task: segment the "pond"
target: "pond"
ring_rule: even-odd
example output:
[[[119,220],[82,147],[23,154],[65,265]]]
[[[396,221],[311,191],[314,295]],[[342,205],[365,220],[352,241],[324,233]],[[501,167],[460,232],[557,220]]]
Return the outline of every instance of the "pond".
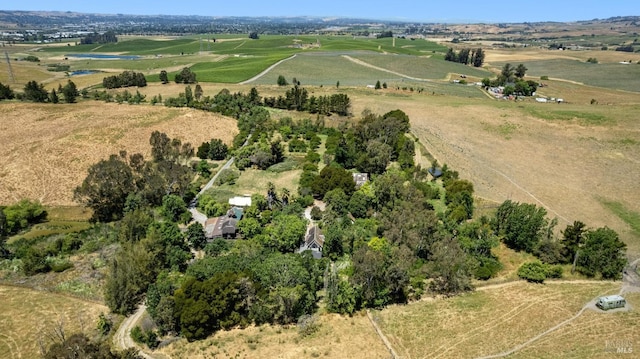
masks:
[[[100,73],[102,71],[92,70],[77,70],[69,73],[69,76],[85,75],[92,74]]]
[[[77,58],[100,59],[107,59],[128,60],[133,60],[141,58],[139,57],[141,56],[131,55],[122,55],[100,54],[95,54],[81,53],[79,54],[69,54],[65,55],[66,57],[73,58]]]

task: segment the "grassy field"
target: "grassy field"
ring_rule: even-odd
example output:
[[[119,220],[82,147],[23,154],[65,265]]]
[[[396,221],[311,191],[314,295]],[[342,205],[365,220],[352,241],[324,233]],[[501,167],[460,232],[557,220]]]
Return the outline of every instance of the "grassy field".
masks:
[[[522,63],[528,68],[527,75],[539,78],[541,76],[548,76],[551,78],[560,78],[578,82],[593,86],[639,92],[640,90],[637,83],[637,79],[640,78],[640,64],[634,63],[625,65],[617,62],[613,63],[602,63],[594,64],[583,61],[563,59],[557,59],[555,60],[548,60],[526,61]],[[502,66],[504,63],[496,63],[495,66]]]
[[[472,358],[484,355],[496,354],[509,349],[560,323],[576,314],[587,302],[600,295],[617,293],[621,283],[606,282],[559,284],[550,282],[544,286],[517,282],[516,283],[442,300],[428,300],[403,306],[395,306],[376,312],[374,316],[400,356],[406,358]],[[586,312],[583,318],[565,329],[567,337],[573,337],[573,341],[560,340],[554,332],[515,357],[527,358],[554,357],[581,357],[574,354],[571,349],[579,347],[582,351],[597,355],[597,349],[604,350],[604,341],[614,339],[623,333],[637,341],[640,333],[634,323],[640,318],[637,312],[610,314]],[[595,317],[599,322],[620,325],[614,331],[600,331],[590,320]],[[581,330],[596,334],[582,336]],[[633,303],[640,298],[636,294],[633,298]]]
[[[439,58],[390,55],[366,54],[352,56],[358,59],[370,64],[413,77],[429,79],[446,79],[450,73],[461,74],[478,78],[491,77],[492,73],[480,68],[476,68],[452,62],[443,61]]]
[[[295,326],[270,326],[250,327],[242,330],[238,329],[219,332],[203,341],[190,343],[183,339],[160,350],[161,353],[169,355],[173,358],[192,358],[196,359],[215,358],[349,358],[357,359],[372,358],[389,358],[389,354],[364,313],[357,313],[353,317],[341,316],[331,314],[321,315],[319,319],[319,331],[304,338],[299,335]]]
[[[22,198],[37,199],[48,205],[73,205],[72,190],[84,180],[89,166],[123,149],[131,154],[139,152],[148,157],[150,153],[149,138],[154,129],[165,133],[172,138],[178,138],[195,146],[212,138],[219,138],[229,144],[236,132],[234,120],[210,113],[187,109],[173,109],[162,107],[121,105],[91,101],[68,105],[17,103],[0,103],[0,117],[13,121],[2,121],[0,135],[3,145],[0,151],[0,204],[11,204]]]
[[[72,298],[68,296],[24,288],[0,285],[0,301],[2,305],[2,311],[0,315],[0,352],[3,358],[11,359],[39,357],[39,350],[38,341],[43,339],[46,346],[49,342],[46,334],[51,334],[57,324],[62,323],[67,336],[81,331],[93,334],[95,329],[98,316],[101,312],[108,313],[108,308],[104,305]]]

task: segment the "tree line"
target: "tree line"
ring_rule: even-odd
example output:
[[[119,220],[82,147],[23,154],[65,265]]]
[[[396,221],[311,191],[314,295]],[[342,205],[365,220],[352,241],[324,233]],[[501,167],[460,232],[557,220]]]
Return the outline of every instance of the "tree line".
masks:
[[[455,62],[460,63],[466,65],[471,65],[474,67],[482,67],[484,62],[485,56],[484,50],[482,48],[472,49],[462,49],[457,53],[453,48],[449,48],[444,58],[445,61]]]
[[[103,87],[110,89],[135,86],[140,87],[145,87],[147,83],[146,79],[143,73],[137,73],[133,71],[125,71],[120,74],[103,78]]]
[[[68,80],[66,86],[59,85],[57,89],[52,89],[50,92],[45,89],[43,84],[37,82],[33,80],[26,83],[22,93],[16,93],[7,85],[0,84],[0,100],[6,100],[17,99],[23,101],[27,101],[41,103],[45,103],[47,102],[56,104],[60,102],[60,95],[62,95],[65,103],[75,103],[77,99],[81,94],[73,81]],[[86,91],[82,90],[82,94],[87,95]]]

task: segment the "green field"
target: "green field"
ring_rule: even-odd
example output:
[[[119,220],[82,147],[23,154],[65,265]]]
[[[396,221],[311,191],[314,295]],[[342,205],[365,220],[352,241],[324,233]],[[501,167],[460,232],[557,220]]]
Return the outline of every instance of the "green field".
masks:
[[[428,79],[441,79],[446,78],[449,73],[463,74],[480,78],[491,77],[493,74],[485,70],[452,62],[443,61],[440,57],[435,58],[408,56],[368,54],[353,55],[353,57],[372,65],[413,77]]]
[[[544,76],[548,76],[552,78],[560,78],[578,82],[593,86],[630,91],[639,92],[638,79],[640,79],[640,65],[635,63],[630,64],[610,63],[602,63],[594,64],[576,60],[558,59],[550,60],[524,61],[523,63],[528,69],[527,75],[537,77]],[[496,63],[495,66],[502,66],[506,63]]]

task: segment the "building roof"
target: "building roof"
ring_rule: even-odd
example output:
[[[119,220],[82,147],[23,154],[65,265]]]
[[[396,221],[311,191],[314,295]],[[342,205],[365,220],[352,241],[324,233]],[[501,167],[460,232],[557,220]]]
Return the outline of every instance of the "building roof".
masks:
[[[247,207],[251,206],[252,202],[251,197],[245,196],[237,196],[229,199],[229,204],[232,206],[243,207]]]
[[[353,173],[353,179],[356,185],[356,187],[360,187],[361,186],[369,180],[368,173]]]
[[[225,216],[210,218],[205,222],[205,236],[210,239],[220,238],[224,237],[226,238],[231,237],[235,238],[237,229],[237,224],[238,220],[234,218],[231,218],[225,215]]]
[[[301,253],[308,250],[312,252],[313,257],[317,259],[322,257],[322,251],[325,239],[325,236],[321,234],[319,227],[314,225],[309,228],[305,237],[305,240],[300,247],[298,252]]]
[[[611,295],[609,296],[604,296],[599,298],[600,301],[607,302],[611,302],[616,301],[625,300],[624,297],[623,297],[619,295]]]

